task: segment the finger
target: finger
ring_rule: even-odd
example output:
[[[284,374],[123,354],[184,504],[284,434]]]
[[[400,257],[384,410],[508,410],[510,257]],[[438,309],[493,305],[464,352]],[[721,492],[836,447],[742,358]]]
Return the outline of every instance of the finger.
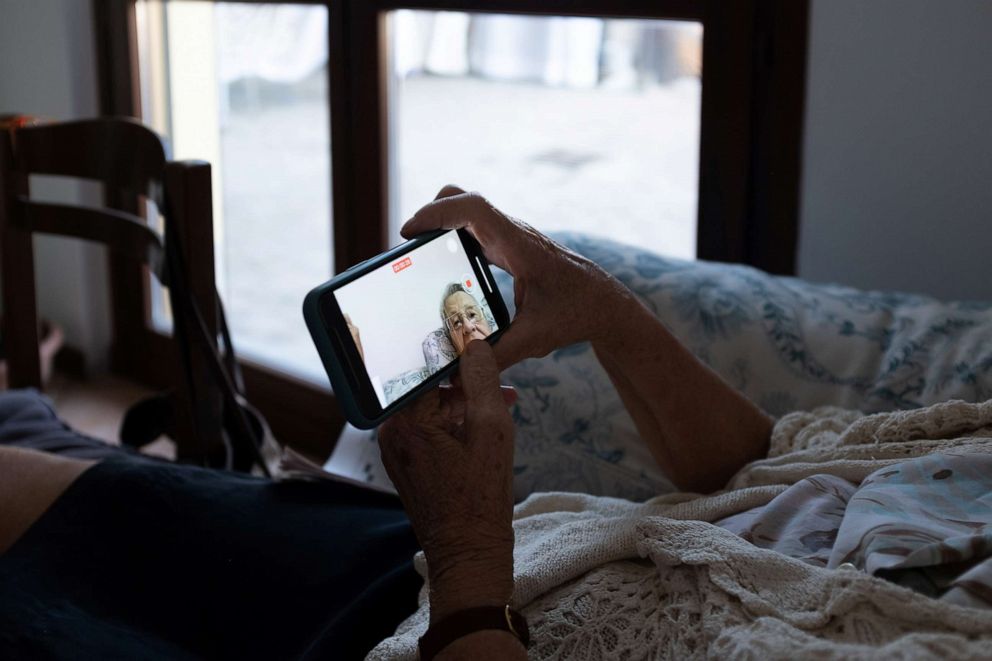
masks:
[[[436,200],[457,195],[463,194],[466,192],[459,187],[451,184],[448,184],[443,187],[434,198]]]
[[[463,193],[438,199],[421,208],[401,229],[401,235],[408,239],[425,232],[443,229],[449,230],[465,228],[479,241],[487,258],[491,262],[512,273],[512,269],[508,267],[499,247],[509,240],[509,228],[504,225],[505,218],[497,212],[479,194],[469,193]]]
[[[394,415],[406,431],[418,437],[430,436],[435,429],[441,426],[442,419],[441,412],[441,396],[437,389],[432,389],[420,395],[405,408]]]
[[[491,347],[487,342],[480,340],[474,340],[469,342],[460,358],[460,370],[461,384],[468,408],[477,405],[493,405],[502,408],[503,404],[502,397],[500,393],[499,372],[496,360]]]
[[[465,440],[469,447],[483,447],[487,453],[495,453],[493,457],[498,457],[508,450],[512,454],[513,433],[512,420],[503,400],[499,384],[499,374],[493,350],[486,341],[476,340],[468,344],[465,352],[462,356],[460,368],[465,396]]]
[[[466,403],[464,394],[461,390],[447,386],[442,386],[440,390],[441,396],[441,411],[448,424],[448,431],[452,432],[465,423],[466,413]],[[518,401],[518,392],[510,386],[500,386],[501,394],[504,404],[507,408],[511,407]]]
[[[441,385],[439,388],[440,399],[442,410],[446,410],[449,415],[464,417],[465,395],[461,388],[451,385]],[[501,385],[500,388],[501,395],[505,406],[511,407],[519,400],[519,393],[513,386]]]
[[[444,229],[452,230],[471,226],[475,216],[479,215],[478,202],[478,196],[467,193],[459,193],[455,195],[439,196],[419,209],[403,226],[400,230],[400,234],[407,238],[433,230]]]

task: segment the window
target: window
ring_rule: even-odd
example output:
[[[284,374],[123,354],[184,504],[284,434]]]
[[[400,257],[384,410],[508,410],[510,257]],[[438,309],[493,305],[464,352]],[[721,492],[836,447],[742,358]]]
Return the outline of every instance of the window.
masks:
[[[170,141],[175,159],[202,159],[212,164],[216,277],[238,353],[273,368],[326,385],[326,375],[299,314],[303,294],[333,274],[329,100],[327,74],[327,7],[289,4],[276,5],[227,2],[140,0],[135,4],[142,104],[145,121]],[[166,329],[169,323],[166,299],[152,284],[152,319],[157,328]]]
[[[103,113],[139,116],[173,141],[176,157],[201,157],[213,163],[217,277],[244,364],[248,395],[267,417],[276,435],[315,455],[325,454],[342,422],[300,318],[299,304],[309,287],[397,242],[399,224],[447,182],[482,191],[501,207],[546,231],[577,229],[651,247],[672,255],[743,262],[786,274],[793,269],[803,108],[808,0],[746,0],[715,4],[698,0],[582,0],[302,0],[264,3],[199,0],[93,0]],[[115,319],[114,368],[151,384],[167,385],[172,347],[162,329],[168,313],[155,291],[133,286],[142,280],[141,268],[111,256]]]
[[[499,207],[545,231],[574,231],[603,236],[681,258],[695,258],[702,45],[702,27],[699,22],[397,10],[389,13],[389,100],[390,240],[399,241],[398,227],[448,182],[482,192]]]

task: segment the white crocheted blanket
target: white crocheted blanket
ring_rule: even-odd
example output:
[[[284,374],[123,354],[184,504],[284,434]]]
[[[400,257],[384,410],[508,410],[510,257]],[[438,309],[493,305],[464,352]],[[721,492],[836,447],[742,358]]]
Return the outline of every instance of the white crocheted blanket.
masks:
[[[515,606],[528,617],[532,634],[531,659],[780,658],[988,658],[992,657],[992,610],[969,608],[941,602],[859,571],[823,569],[753,545],[710,522],[765,504],[797,481],[814,474],[831,474],[856,483],[883,466],[953,447],[955,453],[992,453],[992,403],[950,402],[919,410],[870,415],[830,408],[784,416],[774,429],[768,458],[749,464],[717,495],[668,494],[642,503],[564,493],[534,494],[515,510]],[[415,659],[417,638],[424,633],[429,618],[423,590],[420,609],[368,655],[372,659]],[[417,559],[418,571],[426,575],[422,554]]]

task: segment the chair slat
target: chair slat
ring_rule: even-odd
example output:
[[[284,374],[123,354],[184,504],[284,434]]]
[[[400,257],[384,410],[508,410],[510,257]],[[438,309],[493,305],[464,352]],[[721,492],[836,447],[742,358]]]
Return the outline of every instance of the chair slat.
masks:
[[[41,388],[42,382],[34,270],[34,258],[31,234],[17,225],[13,208],[17,197],[28,192],[27,179],[10,173],[13,154],[10,131],[0,131],[0,289],[2,293],[3,312],[1,325],[7,371],[7,386],[14,388],[32,387]]]
[[[183,241],[187,259],[180,272],[210,324],[215,323],[217,307],[214,267],[210,167],[204,163],[168,163],[165,143],[137,121],[124,118],[103,118],[54,125],[0,127],[0,284],[3,306],[2,324],[11,385],[42,387],[32,244],[32,233],[47,233],[98,242],[115,251],[149,265],[161,282],[165,273],[164,242],[137,214],[135,205],[129,213],[114,209],[44,203],[30,200],[30,174],[53,175],[90,179],[105,183],[115,199],[129,199],[116,194],[121,190],[151,198]],[[167,365],[166,378],[172,382],[178,460],[223,466],[227,458],[223,434],[222,394],[217,384],[203,368],[204,353],[195,350],[186,379],[184,364]],[[159,343],[158,334],[129,320],[116,326],[115,354],[130,373],[145,373],[152,364],[144,356],[149,341]],[[129,277],[113,283],[123,292],[143,285]],[[129,308],[120,318],[139,312]],[[167,351],[177,351],[171,341]]]
[[[99,118],[54,124],[25,127],[17,130],[14,148],[14,168],[24,173],[78,177],[101,181],[112,186],[148,196],[154,199],[158,198],[157,183],[161,181],[167,157],[166,147],[155,133],[136,120],[124,118]]]
[[[21,198],[17,206],[20,225],[27,231],[79,238],[104,244],[114,251],[147,264],[161,281],[164,261],[163,245],[159,236],[140,218],[124,212],[108,209],[97,209],[67,205],[33,202]]]

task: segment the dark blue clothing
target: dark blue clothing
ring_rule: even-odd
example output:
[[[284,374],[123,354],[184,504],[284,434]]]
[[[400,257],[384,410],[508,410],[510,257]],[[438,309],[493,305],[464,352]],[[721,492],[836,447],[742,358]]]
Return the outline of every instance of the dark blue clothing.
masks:
[[[85,472],[0,560],[0,658],[165,659],[200,658],[223,659],[360,658],[415,609],[420,580],[410,562],[418,546],[397,499],[334,483],[275,482],[238,474],[119,455],[102,461]],[[5,433],[0,405],[0,438]]]

